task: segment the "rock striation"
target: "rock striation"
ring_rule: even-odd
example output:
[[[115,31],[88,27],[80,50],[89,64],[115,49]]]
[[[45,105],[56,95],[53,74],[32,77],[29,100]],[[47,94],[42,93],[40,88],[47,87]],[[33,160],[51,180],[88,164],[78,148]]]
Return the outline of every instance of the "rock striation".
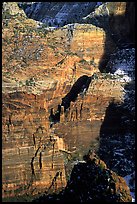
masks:
[[[108,108],[112,102],[120,104],[125,101],[123,89],[127,82],[123,80],[119,80],[118,76],[108,73],[101,73],[99,69],[100,61],[104,53],[107,35],[104,29],[91,24],[81,24],[77,23],[69,24],[57,29],[51,30],[44,27],[39,27],[38,22],[28,18],[25,14],[21,15],[17,3],[12,4],[4,3],[3,15],[2,46],[2,53],[3,78],[2,87],[2,129],[3,133],[2,138],[2,184],[3,182],[2,195],[4,201],[31,201],[36,196],[45,192],[48,194],[58,192],[66,187],[75,164],[83,160],[83,156],[90,150],[97,152],[100,148],[100,133]],[[106,52],[111,53],[115,50],[116,44],[111,38],[107,39],[108,48]],[[119,179],[123,186],[119,189],[125,188],[127,193],[123,201],[131,200],[124,182],[121,177]],[[67,106],[63,105],[64,99],[69,105]],[[85,82],[76,83],[85,78]],[[113,65],[113,58],[108,65]],[[133,49],[128,52],[132,55]],[[119,55],[120,51],[114,56]],[[127,99],[127,106],[129,102]]]
[[[57,26],[62,26],[66,25],[70,23],[80,23],[82,19],[82,16],[86,16],[89,13],[95,8],[96,4],[96,2],[35,2],[29,4],[22,2],[24,3],[19,3],[20,7],[22,7],[28,17],[42,22],[47,25],[52,26],[59,27]]]
[[[87,23],[92,23],[92,24],[102,28],[104,28],[104,29],[117,45],[119,47],[123,48],[126,46],[131,47],[135,46],[135,38],[134,34],[135,24],[135,6],[134,2],[128,2],[130,3],[124,2],[107,2],[101,5],[88,15],[83,18],[84,22]]]
[[[81,203],[84,202],[94,202],[98,201],[111,202],[131,202],[131,198],[129,189],[126,184],[125,180],[121,177],[116,175],[114,172],[109,170],[104,162],[96,157],[96,155],[93,156],[93,154],[89,154],[84,157],[86,161],[80,162],[74,166],[69,180],[65,189],[60,193],[59,194],[47,195],[46,194],[34,200],[34,202],[45,202],[58,201],[62,203],[65,202],[72,202],[72,201]]]

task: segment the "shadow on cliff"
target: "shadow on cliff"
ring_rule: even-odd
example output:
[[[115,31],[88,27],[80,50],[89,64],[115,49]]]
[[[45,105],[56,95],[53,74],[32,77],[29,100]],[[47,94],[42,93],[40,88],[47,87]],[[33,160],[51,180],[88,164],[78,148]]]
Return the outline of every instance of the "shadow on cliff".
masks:
[[[88,154],[83,157],[84,161],[74,165],[73,169],[71,173],[70,178],[67,183],[67,185],[64,190],[57,194],[56,193],[50,194],[49,195],[49,191],[45,192],[45,194],[34,200],[32,201],[35,202],[44,202],[49,203],[53,202],[64,203],[71,203],[69,202],[79,203],[88,202],[88,203],[101,201],[99,202],[120,202],[124,198],[126,202],[131,201],[131,198],[128,191],[126,190],[126,186],[123,185],[119,192],[117,192],[117,184],[115,183],[120,183],[121,179],[119,177],[120,181],[115,179],[118,177],[114,174],[108,169],[106,167],[105,163],[97,158],[92,152],[89,152]],[[119,195],[124,189],[124,194]],[[53,187],[57,184],[52,182]]]
[[[128,109],[124,107],[126,100],[123,104],[119,104],[114,101],[112,101],[109,105],[106,111],[105,117],[100,130],[100,147],[98,153],[98,157],[93,151],[89,151],[89,153],[83,157],[84,161],[75,164],[72,170],[70,177],[64,190],[58,193],[52,193],[52,189],[55,189],[57,184],[56,181],[61,178],[61,172],[57,172],[57,173],[53,179],[49,188],[45,193],[45,194],[34,200],[32,202],[61,203],[71,203],[72,201],[77,203],[88,202],[88,203],[95,202],[123,202],[124,198],[126,200],[124,202],[131,202],[131,198],[127,190],[127,186],[122,182],[121,178],[117,177],[115,173],[112,173],[111,169],[112,170],[122,177],[128,174],[126,171],[128,168],[128,173],[132,172],[131,160],[135,160],[135,150],[134,137],[132,137],[134,133],[135,123],[133,122],[134,116]],[[119,149],[125,152],[120,151],[118,155],[113,155],[114,151]],[[132,84],[128,83],[125,88],[130,89]],[[124,157],[120,155],[124,152]],[[100,158],[105,161],[105,163],[99,159]],[[131,101],[134,96],[132,94]],[[126,163],[125,158],[126,160],[130,163]],[[107,165],[108,168],[106,168],[106,163]],[[119,184],[121,186],[119,189]]]
[[[116,15],[112,14],[108,16],[109,15],[98,15],[94,14],[90,19],[88,19],[86,23],[89,23],[101,28],[104,30],[106,35],[105,34],[104,52],[101,59],[100,58],[99,66],[99,70],[102,72],[111,72],[111,70],[106,70],[106,66],[109,60],[110,56],[115,50],[116,48],[123,49],[127,48],[131,48],[135,47],[135,2],[127,2],[126,5],[126,9],[125,14],[120,15]]]
[[[113,102],[112,101],[106,110],[106,112],[105,117],[100,130],[100,144],[99,149],[97,153],[100,158],[101,159],[105,162],[108,168],[114,171],[119,175],[122,176],[122,177],[133,173],[135,169],[135,117],[134,110],[132,113],[131,110],[134,106],[134,104],[132,100],[136,96],[132,95],[131,100],[131,104],[130,101],[126,104],[126,100],[124,103],[120,104]],[[126,88],[131,85],[127,84]],[[132,107],[128,107],[132,104]]]
[[[135,106],[134,101],[135,95],[130,96],[128,93],[132,94],[132,83],[127,83],[124,87],[126,93],[124,97],[131,101],[124,100],[123,104],[117,104],[115,101],[111,102],[106,111],[105,117],[100,130],[100,145],[98,153],[99,157],[104,160],[108,167],[120,175],[125,176],[131,174],[135,169],[135,114],[135,110],[134,112]],[[88,23],[92,23],[94,25],[104,29],[106,36],[104,48],[104,53],[99,63],[99,68],[101,72],[111,72],[111,69],[107,70],[106,66],[110,58],[110,55],[117,49],[126,49],[135,47],[135,2],[126,2],[126,9],[125,14],[119,15],[101,16],[94,16],[90,19]]]
[[[70,106],[71,101],[74,102],[75,102],[77,98],[79,93],[83,94],[81,93],[85,94],[89,87],[89,85],[91,81],[91,77],[86,76],[88,75],[84,75],[82,76],[75,82],[70,91],[63,99],[62,97],[62,102],[61,106],[65,106],[64,107],[65,112],[67,108],[68,109]]]
[[[82,17],[86,16],[87,15],[93,11],[96,5],[96,2],[44,2],[44,4],[41,2],[35,2],[32,4],[31,2],[26,4],[18,3],[19,7],[23,9],[28,17],[38,21],[44,22],[47,26],[60,27],[64,26],[68,24],[75,23],[81,23],[82,21]],[[64,14],[64,8],[66,8],[65,16]]]
[[[78,96],[78,94],[80,94],[84,96],[89,87],[91,81],[94,76],[89,77],[86,75],[84,75],[79,78],[78,79],[74,84],[69,92],[69,94],[68,92],[64,98],[62,98],[62,103],[58,105],[58,108],[56,112],[54,114],[53,109],[52,107],[51,111],[50,116],[49,118],[51,122],[51,127],[53,123],[54,124],[58,122],[60,122],[61,107],[63,107],[63,111],[65,112],[68,108],[69,110],[70,104],[71,102],[75,102]]]

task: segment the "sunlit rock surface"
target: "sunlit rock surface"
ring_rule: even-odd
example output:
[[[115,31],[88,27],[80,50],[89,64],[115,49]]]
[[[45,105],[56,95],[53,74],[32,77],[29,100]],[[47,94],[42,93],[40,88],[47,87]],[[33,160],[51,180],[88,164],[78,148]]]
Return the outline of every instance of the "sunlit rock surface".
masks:
[[[85,23],[91,23],[99,27],[104,28],[117,44],[118,46],[118,44],[122,46],[123,43],[133,43],[135,39],[134,30],[135,32],[135,6],[134,2],[105,2],[88,15],[82,18],[84,19]]]
[[[116,100],[120,101],[122,96],[122,91],[120,91],[120,84],[115,84],[114,79],[106,84],[105,80],[102,79],[98,80],[94,80],[90,86],[85,96],[79,95],[76,102],[71,102],[70,109],[65,112],[62,112],[60,122],[55,124],[50,129],[50,124],[49,117],[51,108],[57,109],[57,105],[60,104],[63,94],[60,96],[55,95],[52,89],[38,96],[33,94],[28,94],[24,92],[19,92],[3,94],[3,182],[4,196],[15,196],[18,191],[17,189],[21,188],[18,195],[28,192],[28,189],[35,194],[39,191],[41,192],[42,186],[44,185],[43,191],[44,190],[49,188],[57,172],[62,172],[62,183],[60,177],[56,180],[57,188],[64,187],[66,183],[66,177],[68,177],[73,167],[72,161],[79,160],[85,155],[90,148],[96,150],[98,149],[99,141],[100,127],[104,118],[106,109],[113,98]],[[10,185],[4,184],[10,181],[14,189],[10,194]],[[117,90],[116,95],[113,89],[114,85]],[[46,100],[49,96],[51,97],[47,100]],[[108,91],[105,90],[109,87]],[[19,180],[17,183],[17,177]]]
[[[100,61],[103,55],[106,42],[106,34],[103,29],[90,24],[70,24],[52,31],[48,31],[44,28],[38,28],[38,22],[21,15],[16,12],[17,16],[11,13],[7,17],[3,16],[2,45],[2,64],[3,68],[2,73],[2,132],[2,169],[3,199],[17,201],[28,201],[45,192],[48,194],[60,191],[65,188],[75,164],[82,160],[83,156],[91,149],[100,154],[103,160],[106,159],[105,155],[109,154],[110,143],[104,142],[106,138],[101,136],[101,132],[108,108],[114,103],[119,105],[124,104],[126,109],[128,108],[132,109],[132,115],[129,117],[129,112],[124,112],[125,116],[131,120],[123,120],[128,123],[129,133],[134,131],[133,123],[134,117],[134,103],[129,107],[130,102],[129,97],[131,89],[129,87],[126,96],[124,90],[127,82],[119,79],[117,75],[106,73],[101,73],[99,70]],[[91,82],[86,92],[79,93],[75,101],[71,101],[70,106],[66,111],[61,107],[60,117],[56,123],[51,120],[51,109],[54,115],[56,115],[63,98],[69,93],[72,87],[78,79],[84,75],[91,77],[95,72],[95,78]],[[123,177],[130,173],[131,174],[135,164],[132,161],[132,168],[125,173],[124,168],[120,173],[115,166],[115,161],[111,167]],[[107,52],[112,53],[115,49],[115,44],[111,38],[107,42],[108,48]],[[134,141],[134,137],[128,134],[129,144],[125,133],[125,146],[129,145],[130,151]],[[119,123],[114,124],[110,119],[112,129],[115,131],[119,127]],[[133,160],[132,155],[130,157],[128,152],[127,158]],[[107,124],[104,131],[109,130]],[[111,149],[113,155],[114,142]],[[120,145],[123,145],[119,136]],[[124,163],[125,169],[128,163]],[[131,95],[134,97],[134,90]],[[122,157],[123,162],[126,157]],[[110,114],[108,119],[112,118]],[[110,164],[105,160],[108,166]],[[133,86],[131,82],[130,86]],[[116,163],[118,158],[116,157]]]
[[[98,159],[94,153],[90,153],[92,154],[85,155],[84,160],[86,161],[78,162],[80,163],[74,165],[69,182],[67,183],[67,187],[63,191],[58,194],[47,195],[46,193],[42,196],[39,198],[34,200],[34,202],[48,202],[52,201],[67,202],[72,202],[72,201],[81,203],[84,202],[106,201],[107,202],[131,202],[132,200],[130,193],[129,187],[127,187],[125,180],[112,171],[109,170],[106,165],[102,160]]]
[[[21,9],[20,10],[16,2],[3,2],[2,7],[3,11],[3,15],[4,14],[8,13],[6,14],[17,15],[18,14],[22,16],[26,16],[25,12]]]

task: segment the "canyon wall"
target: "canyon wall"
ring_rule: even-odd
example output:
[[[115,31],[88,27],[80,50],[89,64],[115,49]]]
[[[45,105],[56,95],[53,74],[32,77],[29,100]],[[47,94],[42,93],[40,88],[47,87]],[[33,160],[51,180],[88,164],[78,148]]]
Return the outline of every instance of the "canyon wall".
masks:
[[[121,104],[124,100],[124,95],[123,88],[127,82],[118,80],[115,76],[100,73],[99,67],[101,58],[104,54],[106,39],[106,33],[104,29],[91,24],[69,24],[52,31],[47,31],[47,29],[38,27],[38,22],[28,18],[24,15],[17,14],[19,12],[12,13],[8,6],[8,16],[10,12],[10,17],[3,16],[2,45],[3,58],[2,63],[3,69],[2,73],[3,77],[2,88],[2,133],[2,167],[3,199],[8,200],[24,201],[32,200],[32,197],[40,194],[46,192],[47,194],[59,191],[66,186],[75,163],[82,160],[84,155],[90,150],[98,151],[100,143],[100,129],[105,117],[106,111],[112,101]],[[53,123],[50,119],[52,109],[54,115],[58,112],[58,105],[62,103],[62,98],[66,96],[75,82],[84,75],[91,76],[95,74],[86,92],[79,93],[77,99],[71,102],[69,108],[65,112],[63,107],[61,107],[59,122]],[[116,45],[112,38],[107,38],[108,46],[107,51],[111,53],[115,50]],[[7,8],[5,4],[3,14],[7,12]]]
[[[55,26],[57,27],[66,25],[70,23],[80,23],[82,19],[82,16],[86,16],[86,15],[94,10],[95,6],[96,6],[96,2],[43,2],[33,2],[28,4],[28,3],[25,2],[21,3],[23,2],[19,3],[19,6],[24,9],[25,12],[28,17],[44,23],[47,25],[51,26]]]

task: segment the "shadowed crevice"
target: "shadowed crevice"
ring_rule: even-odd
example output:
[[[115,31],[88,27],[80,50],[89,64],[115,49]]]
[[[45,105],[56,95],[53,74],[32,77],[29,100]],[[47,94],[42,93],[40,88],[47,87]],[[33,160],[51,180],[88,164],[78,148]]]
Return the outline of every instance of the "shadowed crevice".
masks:
[[[70,107],[70,103],[73,102],[75,102],[78,96],[78,94],[83,93],[83,94],[86,93],[87,89],[88,90],[90,82],[91,82],[91,77],[86,76],[88,75],[84,75],[82,76],[75,82],[70,91],[63,99],[62,97],[62,101],[61,106],[65,106],[64,107],[65,112],[67,108],[68,109]]]
[[[51,110],[51,111],[49,119],[51,123],[51,128],[52,126],[52,125],[58,122],[60,122],[61,106],[65,107],[64,108],[64,113],[70,106],[71,102],[75,102],[78,96],[78,94],[80,94],[84,96],[89,87],[90,84],[92,79],[94,79],[94,74],[90,77],[86,75],[84,75],[79,78],[78,79],[74,84],[69,92],[70,93],[67,93],[65,97],[62,98],[62,103],[58,105],[58,108],[56,112],[54,114],[53,109],[52,107]]]

